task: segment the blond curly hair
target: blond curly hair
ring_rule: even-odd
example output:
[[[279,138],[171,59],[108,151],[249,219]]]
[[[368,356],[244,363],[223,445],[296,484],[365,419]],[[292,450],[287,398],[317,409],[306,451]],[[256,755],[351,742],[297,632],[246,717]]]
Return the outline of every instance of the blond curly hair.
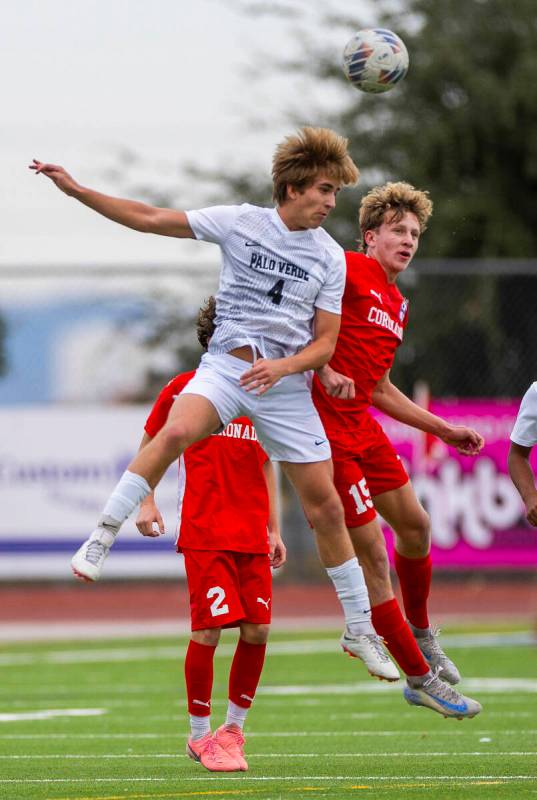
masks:
[[[318,173],[322,171],[342,185],[352,185],[358,181],[359,171],[348,153],[348,140],[328,128],[304,127],[295,134],[289,136],[279,144],[274,154],[272,167],[273,189],[273,199],[279,205],[283,204],[287,198],[287,186],[291,185],[301,192],[312,184]]]
[[[434,206],[426,191],[418,190],[410,184],[405,182],[389,182],[383,185],[372,188],[362,199],[359,211],[359,222],[361,234],[360,250],[365,250],[365,231],[378,229],[386,219],[386,214],[393,212],[389,221],[399,221],[406,212],[413,213],[418,220],[421,234],[425,231]]]

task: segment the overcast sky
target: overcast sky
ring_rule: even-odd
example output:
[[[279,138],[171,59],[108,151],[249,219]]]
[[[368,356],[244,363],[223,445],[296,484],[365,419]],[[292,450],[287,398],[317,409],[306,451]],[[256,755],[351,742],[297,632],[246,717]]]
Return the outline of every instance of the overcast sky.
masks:
[[[0,264],[106,261],[174,261],[178,255],[177,241],[141,236],[99,218],[59,192],[43,178],[36,177],[26,169],[32,157],[63,164],[82,183],[111,192],[114,184],[106,181],[106,168],[118,163],[116,153],[126,146],[144,159],[146,174],[165,185],[180,178],[176,165],[186,161],[207,165],[244,158],[261,170],[268,171],[272,149],[289,127],[281,114],[291,98],[281,96],[285,83],[272,92],[269,83],[261,83],[244,67],[255,58],[263,70],[263,53],[291,47],[288,22],[246,14],[240,0],[27,0],[21,3],[11,0],[4,4],[0,34],[0,68],[3,80],[0,138],[0,163],[2,170]],[[302,0],[280,0],[283,5],[309,8]],[[191,195],[197,203],[195,187],[184,187],[185,206]],[[246,121],[255,114],[260,123],[253,130]],[[229,203],[238,198],[221,198]]]

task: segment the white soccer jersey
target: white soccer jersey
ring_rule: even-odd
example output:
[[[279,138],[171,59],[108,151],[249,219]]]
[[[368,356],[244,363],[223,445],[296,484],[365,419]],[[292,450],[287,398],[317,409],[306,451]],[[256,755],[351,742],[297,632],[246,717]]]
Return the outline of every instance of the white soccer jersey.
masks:
[[[533,382],[522,399],[519,411],[510,438],[516,444],[526,447],[533,447],[537,442],[537,382]]]
[[[223,262],[216,302],[215,332],[210,341],[209,353],[221,354],[246,344],[254,344],[262,354],[271,359],[292,355],[305,347],[312,339],[312,323],[316,307],[336,314],[341,314],[341,301],[345,280],[345,263],[343,250],[322,228],[294,231],[288,229],[275,209],[244,204],[240,206],[219,206],[187,212],[188,221],[197,239],[218,243],[222,249]]]

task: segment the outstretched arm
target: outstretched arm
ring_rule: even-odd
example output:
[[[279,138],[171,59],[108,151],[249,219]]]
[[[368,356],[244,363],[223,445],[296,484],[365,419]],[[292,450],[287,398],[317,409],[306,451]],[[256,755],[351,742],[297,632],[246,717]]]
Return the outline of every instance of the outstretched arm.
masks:
[[[458,426],[452,425],[442,418],[423,409],[405,395],[390,382],[388,370],[380,380],[372,393],[372,401],[374,406],[393,418],[419,430],[435,435],[447,444],[456,448],[459,453],[466,455],[477,455],[484,445],[483,437],[476,431],[465,426]]]
[[[537,527],[537,490],[534,473],[529,462],[529,458],[532,447],[527,447],[511,442],[508,457],[508,467],[510,476],[524,503],[526,508],[526,518],[531,525]]]
[[[139,202],[110,196],[82,186],[75,181],[69,173],[61,166],[42,162],[35,159],[29,168],[47,177],[63,192],[104,216],[113,221],[138,231],[180,238],[195,238],[184,211],[155,207]]]

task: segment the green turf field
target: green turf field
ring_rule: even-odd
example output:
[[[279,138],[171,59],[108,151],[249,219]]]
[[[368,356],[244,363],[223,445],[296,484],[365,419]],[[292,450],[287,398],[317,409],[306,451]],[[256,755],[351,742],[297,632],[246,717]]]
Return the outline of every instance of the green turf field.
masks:
[[[42,798],[177,798],[200,797],[239,798],[435,798],[537,798],[537,649],[509,630],[503,630],[504,640],[479,633],[444,631],[443,642],[465,675],[464,690],[484,703],[483,713],[473,720],[446,720],[430,710],[409,707],[402,699],[400,685],[385,685],[365,676],[362,663],[344,656],[338,649],[336,632],[274,634],[261,686],[246,728],[249,773],[212,774],[183,755],[187,730],[182,671],[185,640],[102,641],[8,646],[0,653],[0,797],[6,800]],[[215,664],[214,725],[222,723],[226,702],[226,680],[234,634],[225,635]]]

